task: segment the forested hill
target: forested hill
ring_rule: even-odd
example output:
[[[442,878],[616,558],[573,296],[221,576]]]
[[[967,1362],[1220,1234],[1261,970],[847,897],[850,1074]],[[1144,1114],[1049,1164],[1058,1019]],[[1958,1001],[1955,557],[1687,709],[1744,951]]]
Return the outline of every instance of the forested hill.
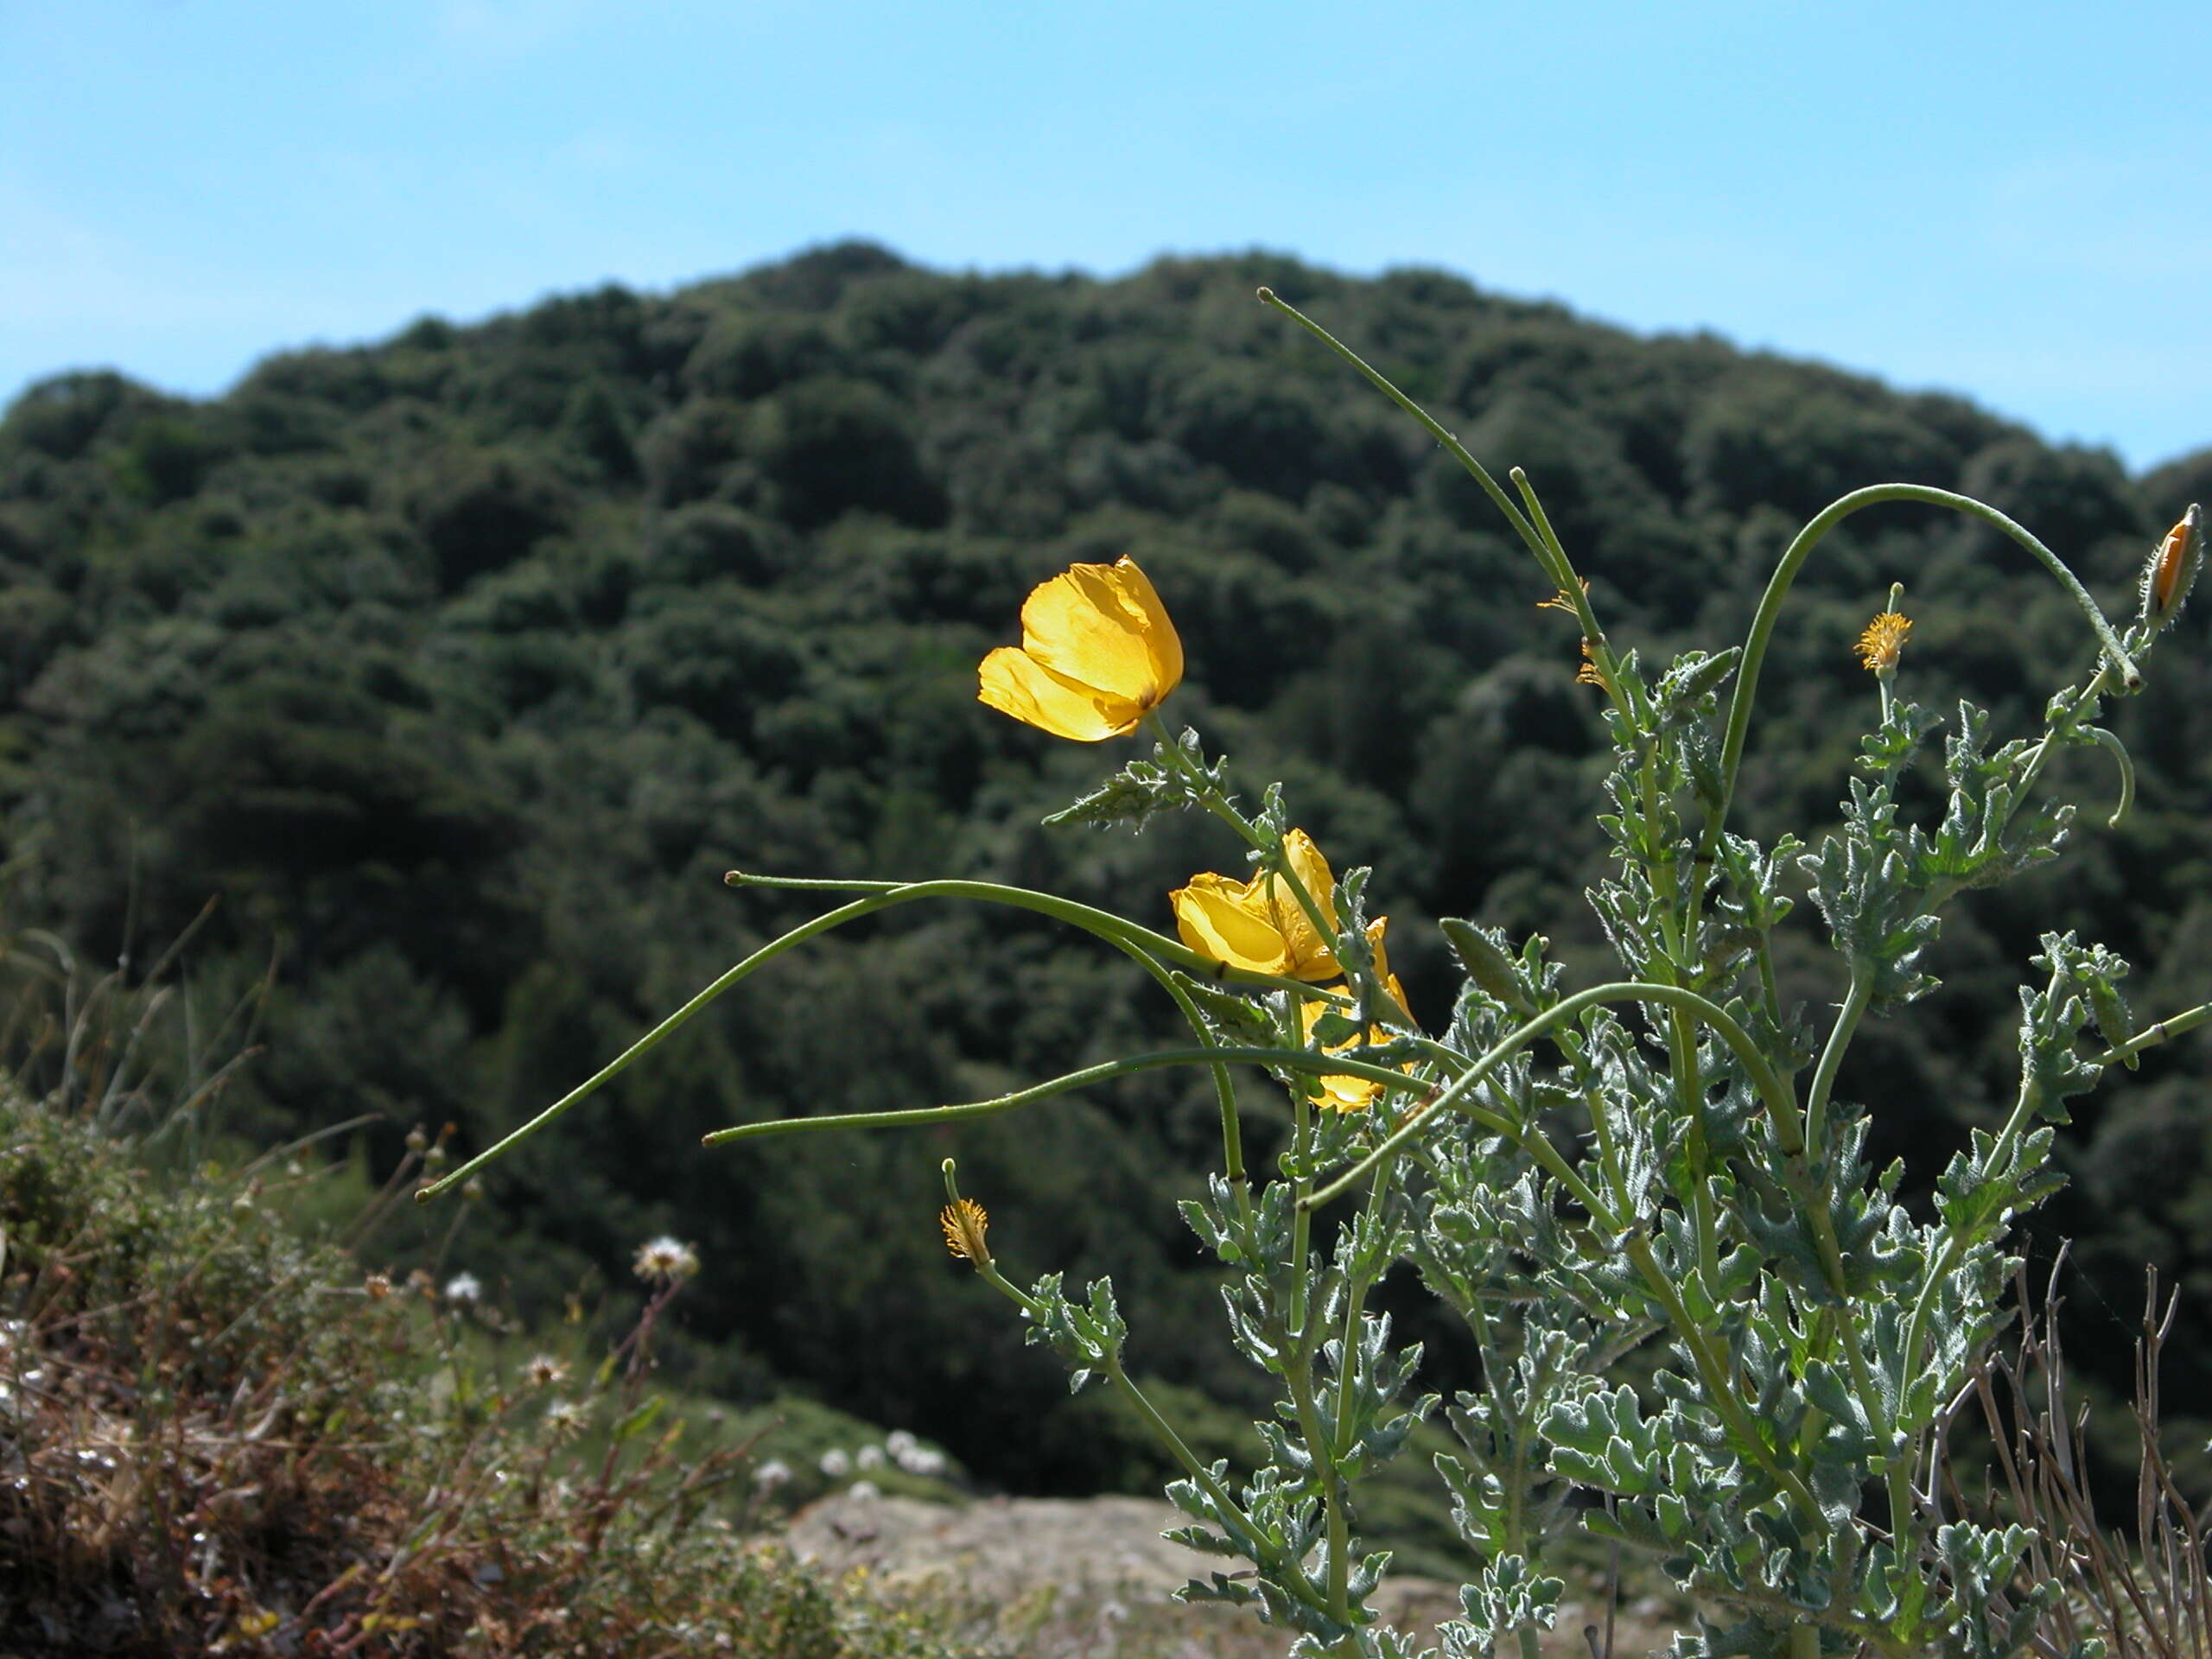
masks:
[[[2212,450],[2137,480],[2105,453],[2055,448],[1972,405],[1691,337],[1639,338],[1422,270],[1354,281],[1265,256],[1160,263],[1125,279],[939,274],[850,244],[660,297],[607,288],[465,328],[427,319],[376,346],[280,354],[213,402],[173,400],[110,374],[64,375],[23,395],[0,424],[0,773],[15,913],[100,955],[161,944],[218,892],[225,903],[188,953],[193,993],[213,1009],[283,949],[280,980],[228,1122],[264,1137],[381,1111],[371,1156],[387,1167],[409,1123],[453,1121],[479,1146],[598,1067],[645,1024],[813,905],[721,886],[726,868],[854,877],[972,874],[1059,888],[1166,926],[1167,887],[1238,858],[1214,825],[1175,821],[1132,840],[1037,824],[1135,746],[1061,744],[976,703],[974,664],[1015,632],[1025,592],[1071,561],[1138,555],[1182,632],[1191,674],[1168,711],[1232,752],[1250,783],[1278,778],[1338,866],[1370,861],[1418,1012],[1440,1015],[1447,988],[1424,917],[1459,912],[1588,945],[1599,734],[1569,628],[1484,500],[1431,442],[1252,292],[1268,282],[1424,400],[1490,465],[1529,469],[1615,639],[1654,653],[1732,641],[1794,525],[1847,487],[1898,478],[1963,490],[2012,512],[2119,606],[2152,537],[2186,499],[2212,497]],[[918,906],[797,952],[493,1174],[457,1255],[543,1300],[663,1229],[696,1241],[707,1268],[690,1301],[700,1380],[737,1395],[792,1381],[883,1421],[927,1427],[987,1474],[1030,1487],[1125,1478],[1121,1451],[934,1236],[938,1159],[955,1151],[1015,1272],[1116,1273],[1143,1368],[1232,1400],[1242,1388],[1173,1202],[1216,1147],[1205,1091],[1166,1072],[974,1129],[700,1152],[701,1131],[757,1116],[968,1099],[1168,1037],[1172,1011],[1123,963],[1019,914]],[[1866,1039],[1853,1088],[1922,1181],[2009,1090],[2012,988],[2042,927],[2074,925],[2156,962],[2137,1004],[2155,1014],[2212,995],[2212,680],[2197,613],[2119,723],[2145,770],[2134,820],[2108,835],[2109,763],[2090,756],[2063,779],[2093,798],[2073,856],[1948,925],[1935,963],[1947,989]],[[1971,694],[2018,731],[2088,648],[2056,586],[1988,531],[1914,507],[1856,518],[1809,566],[1770,666],[1744,805],[1760,830],[1829,823],[1874,693],[1847,646],[1894,578],[1907,582],[1909,692],[1937,706]],[[2075,1189],[2050,1214],[2120,1302],[2147,1255],[2200,1273],[2212,1259],[2201,1046],[2154,1057],[2112,1110],[2093,1100],[2071,1137]],[[1807,906],[1794,988],[1815,1003],[1836,996]]]

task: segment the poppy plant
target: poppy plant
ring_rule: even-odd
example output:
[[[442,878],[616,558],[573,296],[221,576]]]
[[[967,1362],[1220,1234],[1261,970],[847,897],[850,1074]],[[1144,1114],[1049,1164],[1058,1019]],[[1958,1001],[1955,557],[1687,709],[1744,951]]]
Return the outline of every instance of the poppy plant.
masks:
[[[1096,741],[1130,732],[1179,685],[1185,664],[1179,639],[1149,580],[1134,561],[1125,556],[1111,565],[1079,563],[1033,589],[1021,608],[1022,645],[992,650],[979,665],[979,700],[1034,727],[1077,741]]]

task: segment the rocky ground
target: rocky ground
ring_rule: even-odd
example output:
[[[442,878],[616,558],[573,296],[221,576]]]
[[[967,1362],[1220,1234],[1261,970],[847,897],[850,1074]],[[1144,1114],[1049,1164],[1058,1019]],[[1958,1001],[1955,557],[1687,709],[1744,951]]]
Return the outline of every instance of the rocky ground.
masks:
[[[1172,1594],[1183,1582],[1224,1565],[1160,1536],[1182,1518],[1163,1501],[1116,1497],[1081,1499],[990,1498],[957,1507],[891,1497],[859,1499],[840,1496],[816,1503],[794,1518],[786,1541],[798,1554],[836,1573],[860,1570],[887,1586],[953,1611],[966,1635],[1030,1659],[1258,1659],[1285,1650],[1288,1637],[1262,1626],[1248,1609],[1177,1604]],[[1427,1635],[1458,1609],[1454,1589],[1436,1580],[1394,1577],[1377,1600],[1389,1623]],[[1671,1608],[1646,1598],[1616,1613],[1612,1651],[1625,1656],[1665,1646],[1674,1629]],[[1572,1590],[1560,1627],[1545,1643],[1553,1659],[1592,1659],[1584,1626],[1598,1625],[1594,1645],[1603,1647],[1604,1598]]]

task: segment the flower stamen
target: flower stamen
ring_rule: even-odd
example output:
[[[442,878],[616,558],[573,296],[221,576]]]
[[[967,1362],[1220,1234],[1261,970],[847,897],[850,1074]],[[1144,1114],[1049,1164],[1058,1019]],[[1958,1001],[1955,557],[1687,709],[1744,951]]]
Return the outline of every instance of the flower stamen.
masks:
[[[1853,648],[1866,670],[1884,677],[1894,673],[1903,645],[1908,639],[1913,626],[1910,619],[1893,610],[1887,610],[1875,616],[1866,627]]]
[[[992,1259],[986,1240],[988,1216],[982,1204],[963,1197],[944,1206],[939,1219],[948,1249],[952,1256],[973,1262],[978,1268],[989,1266]]]

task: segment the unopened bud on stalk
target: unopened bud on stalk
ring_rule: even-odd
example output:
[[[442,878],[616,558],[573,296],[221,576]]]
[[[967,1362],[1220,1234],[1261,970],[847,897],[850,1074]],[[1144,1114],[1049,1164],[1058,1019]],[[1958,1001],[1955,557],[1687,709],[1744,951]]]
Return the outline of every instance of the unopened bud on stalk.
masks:
[[[1468,977],[1480,989],[1524,1018],[1532,1017],[1538,1011],[1528,997],[1516,974],[1515,961],[1495,934],[1463,919],[1446,918],[1439,922],[1439,927]]]
[[[2202,561],[2203,549],[2200,505],[2191,504],[2155,550],[2145,570],[2141,587],[2141,615],[2143,623],[2155,630],[2164,628],[2179,612],[2189,594]]]

